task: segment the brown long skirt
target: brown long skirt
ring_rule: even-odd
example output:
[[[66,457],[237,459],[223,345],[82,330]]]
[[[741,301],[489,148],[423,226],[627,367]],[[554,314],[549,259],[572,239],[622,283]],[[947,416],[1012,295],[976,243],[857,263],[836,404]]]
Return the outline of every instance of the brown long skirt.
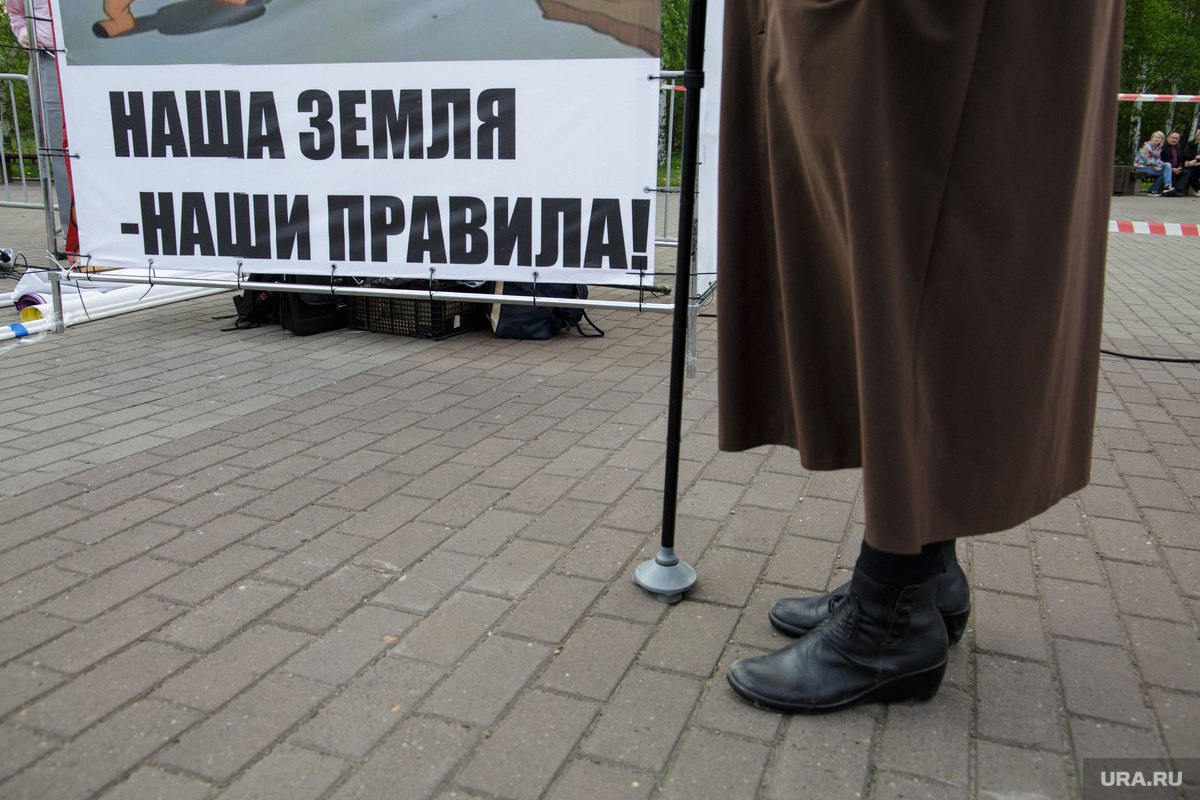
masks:
[[[719,309],[720,446],[729,451],[776,443],[796,447],[808,469],[863,468],[867,542],[888,552],[915,552],[923,543],[1005,529],[1036,515],[1088,482],[1094,420],[1123,0],[728,0],[726,7],[720,166]]]

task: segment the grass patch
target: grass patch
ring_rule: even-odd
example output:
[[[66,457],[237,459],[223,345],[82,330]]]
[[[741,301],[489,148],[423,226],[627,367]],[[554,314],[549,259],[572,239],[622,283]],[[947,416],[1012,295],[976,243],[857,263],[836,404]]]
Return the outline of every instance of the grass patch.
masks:
[[[668,163],[659,163],[657,185],[658,187],[677,188],[680,186],[682,157],[680,153],[673,153],[670,158],[670,186],[667,185]]]

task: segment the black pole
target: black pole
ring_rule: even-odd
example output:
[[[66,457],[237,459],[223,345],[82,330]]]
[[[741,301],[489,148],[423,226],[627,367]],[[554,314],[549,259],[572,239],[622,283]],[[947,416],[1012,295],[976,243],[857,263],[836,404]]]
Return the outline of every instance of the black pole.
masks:
[[[680,209],[668,405],[668,417],[661,542],[659,552],[655,559],[645,562],[635,570],[634,581],[666,602],[677,602],[696,581],[695,570],[679,560],[674,551],[687,337],[691,297],[694,220],[700,116],[700,97],[704,79],[703,67],[707,8],[706,0],[690,0],[685,67],[682,83],[685,89],[684,123],[682,149]]]

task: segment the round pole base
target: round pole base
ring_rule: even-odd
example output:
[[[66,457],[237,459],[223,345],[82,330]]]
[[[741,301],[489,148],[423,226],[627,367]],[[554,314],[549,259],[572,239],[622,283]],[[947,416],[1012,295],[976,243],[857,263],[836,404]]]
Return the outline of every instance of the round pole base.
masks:
[[[633,580],[639,586],[655,595],[662,602],[673,604],[680,601],[684,593],[696,583],[697,573],[691,566],[679,560],[672,548],[662,548],[654,559],[648,560],[639,565],[634,571]]]

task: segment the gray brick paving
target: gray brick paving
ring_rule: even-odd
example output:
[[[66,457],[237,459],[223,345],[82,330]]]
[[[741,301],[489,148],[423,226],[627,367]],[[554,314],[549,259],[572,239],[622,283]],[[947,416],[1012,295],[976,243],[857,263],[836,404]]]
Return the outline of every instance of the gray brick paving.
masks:
[[[0,669],[0,681],[6,688],[5,694],[0,704],[0,714],[6,715],[11,711],[24,708],[29,702],[51,690],[64,679],[56,673],[34,666],[17,663],[11,663]]]
[[[198,720],[195,713],[152,700],[141,700],[130,705],[39,760],[4,783],[5,797],[37,799],[51,795],[57,798],[82,798],[93,796],[100,790],[119,779],[160,750]]]
[[[597,703],[534,690],[524,694],[462,770],[459,780],[464,787],[487,795],[531,799],[540,797],[558,772],[560,765],[573,751],[599,710]]]
[[[353,760],[365,758],[406,716],[412,709],[445,674],[443,668],[398,657],[389,657],[381,660],[365,671],[346,689],[322,707],[320,711],[291,737],[291,742]]]
[[[331,694],[328,686],[291,675],[272,675],[247,690],[214,714],[188,730],[158,756],[157,763],[194,774],[213,782],[226,782],[264,752],[274,747],[275,742],[320,705]]]
[[[727,455],[716,451],[715,320],[699,320],[697,376],[687,381],[677,549],[701,577],[682,604],[667,607],[631,584],[631,568],[655,553],[660,520],[669,318],[601,311],[606,338],[505,343],[479,331],[440,342],[347,331],[299,340],[271,327],[224,334],[212,318],[231,312],[228,294],[78,327],[0,354],[0,797],[7,798],[525,798],[1078,798],[1084,757],[1200,757],[1200,368],[1103,357],[1091,486],[1022,526],[959,544],[975,590],[975,614],[930,704],[863,707],[833,716],[783,718],[741,704],[723,681],[729,661],[782,645],[764,613],[783,594],[823,590],[845,580],[864,530],[859,473],[810,473],[783,447]],[[1200,358],[1200,249],[1183,238],[1111,235],[1104,346],[1131,353]],[[1197,222],[1200,200],[1114,199],[1114,218]],[[7,208],[0,218],[0,241],[37,253],[40,217]]]
[[[85,624],[76,626],[26,656],[31,662],[41,664],[64,673],[78,674],[119,651],[142,640],[185,610],[144,596],[133,599]]]
[[[190,665],[159,685],[153,696],[181,705],[205,711],[214,711],[270,673],[273,668],[310,643],[311,638],[301,633],[266,625],[252,627],[226,642],[224,646],[211,654],[197,657]]]
[[[64,738],[70,738],[86,729],[113,711],[146,694],[149,690],[192,660],[190,655],[154,642],[140,642],[99,665],[80,677],[23,708],[18,717],[20,724]]]

